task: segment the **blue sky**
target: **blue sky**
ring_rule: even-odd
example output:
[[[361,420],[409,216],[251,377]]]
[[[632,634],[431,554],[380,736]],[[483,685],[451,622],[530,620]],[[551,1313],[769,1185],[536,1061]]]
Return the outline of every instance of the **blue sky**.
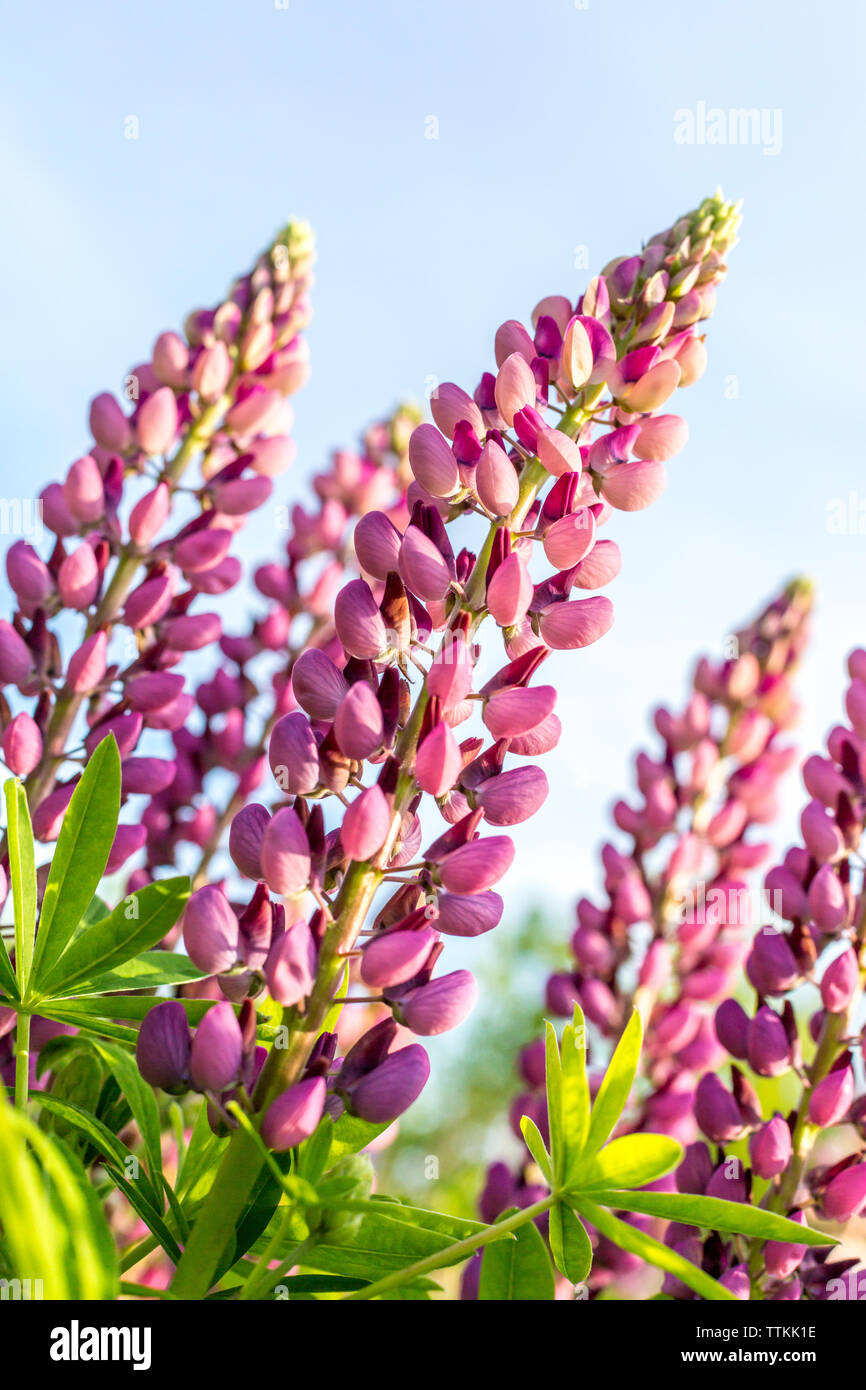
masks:
[[[583,252],[594,270],[670,222],[718,185],[746,202],[742,235],[709,332],[710,367],[703,381],[676,399],[692,430],[689,448],[671,464],[669,493],[649,512],[617,521],[625,568],[612,590],[618,622],[598,647],[550,662],[561,682],[565,737],[550,769],[555,788],[547,813],[520,830],[511,901],[544,898],[563,917],[594,876],[593,846],[606,831],[603,810],[626,783],[630,749],[645,735],[648,706],[679,695],[694,652],[712,648],[791,573],[808,571],[820,592],[815,643],[803,673],[805,743],[812,746],[837,715],[846,647],[866,639],[863,599],[866,510],[856,398],[862,375],[862,43],[855,1],[732,0],[721,6],[605,0],[441,0],[437,6],[297,0],[149,1],[146,7],[85,1],[79,6],[7,10],[7,51],[16,53],[1,94],[5,329],[0,346],[5,401],[0,495],[15,496],[61,475],[86,442],[86,403],[98,390],[118,388],[125,371],[195,304],[213,302],[289,213],[311,219],[319,241],[311,385],[296,399],[299,463],[281,485],[298,495],[331,446],[346,443],[401,396],[422,397],[430,377],[473,385],[492,360],[492,333],[503,318],[524,318],[543,293],[577,294],[588,274],[574,265]],[[764,110],[772,138],[745,145],[678,142],[684,111],[704,108]],[[250,553],[277,550],[279,538],[265,520],[250,535]],[[844,534],[827,526],[835,503],[851,516]],[[139,139],[124,138],[128,116],[138,119]],[[788,826],[799,801],[792,785]]]

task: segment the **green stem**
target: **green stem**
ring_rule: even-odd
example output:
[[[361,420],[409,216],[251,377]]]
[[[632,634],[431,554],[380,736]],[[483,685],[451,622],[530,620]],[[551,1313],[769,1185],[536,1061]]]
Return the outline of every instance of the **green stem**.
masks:
[[[26,1111],[29,1095],[29,1071],[31,1014],[21,1009],[17,1016],[15,1055],[15,1103],[18,1108]]]
[[[177,1299],[198,1301],[204,1298],[212,1284],[215,1271],[240,1218],[262,1165],[263,1160],[254,1142],[244,1129],[237,1129],[233,1135],[198,1218],[195,1222],[172,1281],[171,1292]]]
[[[454,1244],[403,1269],[396,1271],[365,1287],[345,1295],[342,1301],[365,1300],[377,1297],[382,1293],[411,1282],[415,1279],[441,1268],[461,1262],[477,1250],[498,1239],[504,1234],[513,1231],[542,1214],[553,1205],[555,1197],[551,1194],[500,1222],[487,1227],[479,1233]]]

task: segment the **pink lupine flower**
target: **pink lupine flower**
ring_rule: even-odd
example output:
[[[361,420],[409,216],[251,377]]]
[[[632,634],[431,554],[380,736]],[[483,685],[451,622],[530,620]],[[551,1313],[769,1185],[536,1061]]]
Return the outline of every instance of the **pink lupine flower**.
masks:
[[[480,499],[493,516],[508,516],[517,504],[519,493],[519,479],[514,466],[502,446],[491,440],[484,445],[476,468],[474,485]]]
[[[229,851],[232,859],[239,871],[245,876],[255,880],[261,879],[262,875],[261,852],[264,835],[271,818],[266,808],[256,803],[251,803],[241,809],[232,821],[229,838]]]
[[[387,1055],[380,1064],[360,1078],[352,1088],[349,1098],[353,1112],[370,1123],[389,1123],[409,1108],[424,1087],[429,1076],[430,1066],[426,1050],[419,1044],[412,1044]]]
[[[846,1115],[854,1098],[854,1075],[849,1065],[831,1071],[827,1076],[814,1087],[809,1096],[809,1117],[812,1122],[822,1128],[828,1128],[841,1122]]]
[[[38,764],[42,755],[43,743],[42,736],[38,726],[28,714],[21,712],[12,719],[3,733],[2,742],[3,756],[11,772],[17,777],[27,777]]]
[[[777,1113],[749,1137],[749,1149],[753,1170],[758,1177],[769,1179],[773,1178],[784,1172],[790,1161],[792,1153],[791,1132],[783,1117]]]
[[[492,887],[501,879],[510,867],[514,857],[514,844],[508,836],[494,836],[465,844],[447,854],[438,863],[438,871],[442,884],[449,893],[464,894],[476,894]]]
[[[349,654],[360,659],[375,659],[384,652],[388,644],[388,636],[382,616],[370,590],[364,580],[350,580],[337,596],[334,612],[334,619],[337,632],[344,647]]]
[[[430,926],[418,929],[395,930],[378,934],[364,948],[360,974],[364,983],[372,988],[398,985],[413,979],[423,967],[438,936]]]
[[[291,795],[304,795],[314,790],[319,782],[319,756],[315,737],[309,722],[303,714],[295,712],[283,716],[274,726],[268,746],[268,757],[272,771],[282,791]]]
[[[397,571],[402,539],[401,535],[387,514],[373,510],[360,518],[353,534],[353,542],[357,558],[362,569],[373,578],[384,580],[388,574]]]
[[[387,799],[378,784],[365,789],[346,809],[340,832],[340,838],[344,852],[352,859],[360,862],[372,859],[383,846],[391,826],[392,814]]]
[[[833,1177],[824,1193],[822,1203],[824,1215],[831,1221],[846,1222],[861,1212],[866,1204],[866,1163],[858,1163]]]
[[[316,1077],[302,1081],[285,1091],[273,1101],[266,1111],[262,1121],[261,1136],[267,1147],[277,1152],[284,1152],[293,1148],[314,1133],[323,1115],[326,1093],[326,1084],[324,1078]]]
[[[136,1058],[141,1074],[149,1084],[172,1093],[185,1091],[189,1083],[189,1066],[192,1040],[185,1010],[180,1002],[171,1000],[156,1005],[145,1015],[138,1032],[136,1043]]]
[[[421,789],[436,797],[443,797],[454,785],[462,768],[462,757],[450,728],[444,723],[440,722],[426,735],[419,748],[416,758],[414,775]]]
[[[105,513],[105,498],[102,475],[96,462],[91,455],[85,455],[74,462],[69,468],[63,487],[64,500],[69,511],[79,522],[88,523],[97,522]]]
[[[32,546],[23,540],[14,543],[8,550],[6,558],[6,572],[9,583],[22,605],[39,606],[48,598],[54,588],[54,582],[49,568],[40,558]]]
[[[295,923],[274,942],[268,955],[265,970],[270,993],[277,1002],[285,1006],[295,1006],[311,993],[315,979],[317,953],[315,943],[307,923],[302,921]]]
[[[370,686],[363,680],[351,686],[341,701],[334,717],[334,733],[341,750],[349,757],[360,760],[367,758],[381,746],[384,728],[382,709]]]
[[[484,709],[484,723],[495,738],[509,738],[530,732],[551,714],[556,700],[556,690],[551,685],[527,688],[518,687],[495,692],[488,700]]]
[[[825,1009],[832,1013],[843,1013],[849,1006],[857,990],[859,983],[859,969],[856,956],[853,950],[849,947],[828,965],[821,980],[821,998]]]
[[[193,893],[186,905],[182,919],[181,928],[187,953],[196,965],[209,974],[218,974],[230,969],[237,959],[239,930],[237,917],[221,890],[207,884]]]
[[[457,460],[447,442],[434,425],[422,424],[415,429],[409,442],[409,458],[414,476],[423,489],[433,497],[451,497],[459,490],[460,482]]]
[[[148,455],[164,454],[171,446],[176,436],[178,427],[178,416],[176,398],[173,390],[168,386],[162,386],[145,400],[140,406],[135,416],[135,430],[140,447]]]
[[[132,431],[130,423],[115,397],[109,393],[101,393],[95,397],[91,403],[89,413],[89,426],[94,438],[99,445],[113,453],[125,454],[132,444]]]
[[[417,1034],[424,1036],[438,1035],[459,1025],[475,1005],[478,995],[478,985],[473,975],[465,970],[458,970],[410,990],[399,998],[395,1011],[399,1020]]]
[[[264,877],[270,889],[280,895],[290,895],[300,892],[307,884],[310,874],[310,848],[305,830],[295,811],[290,808],[283,808],[276,813],[266,827],[262,842],[261,864]]]
[[[299,656],[292,669],[292,688],[297,701],[311,718],[326,721],[333,720],[342,701],[349,689],[345,678],[325,652],[312,648]]]
[[[609,631],[613,623],[613,606],[607,598],[599,596],[592,598],[553,604],[541,611],[539,622],[540,635],[547,646],[559,650],[571,650],[584,647],[597,641]]]
[[[220,1093],[230,1088],[238,1079],[242,1057],[242,1037],[239,1023],[229,1002],[221,1002],[210,1008],[197,1028],[192,1043],[189,1061],[189,1073],[193,1084],[198,1090]]]

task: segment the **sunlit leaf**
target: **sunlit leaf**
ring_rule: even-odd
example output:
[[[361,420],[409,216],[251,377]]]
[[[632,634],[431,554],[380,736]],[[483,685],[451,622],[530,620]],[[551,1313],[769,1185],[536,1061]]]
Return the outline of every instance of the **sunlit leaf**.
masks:
[[[673,1275],[702,1297],[711,1301],[738,1301],[733,1293],[675,1251],[633,1226],[619,1219],[603,1207],[582,1196],[573,1200],[574,1209],[594,1226],[598,1232],[620,1248]]]
[[[588,1136],[585,1151],[587,1155],[595,1153],[603,1147],[616,1125],[627,1103],[638,1067],[642,1040],[642,1022],[638,1012],[634,1011],[618,1043],[593,1103]]]
[[[569,1206],[561,1202],[555,1202],[550,1212],[549,1239],[554,1262],[558,1270],[575,1285],[583,1283],[590,1273],[593,1255],[591,1243],[583,1225]]]
[[[666,1135],[650,1133],[639,1133],[614,1139],[599,1152],[578,1165],[570,1185],[575,1190],[620,1187],[624,1188],[639,1187],[655,1181],[670,1172],[683,1160],[683,1149],[679,1143]]]
[[[831,1245],[837,1243],[835,1238],[760,1207],[700,1195],[646,1192],[624,1192],[609,1190],[593,1193],[593,1199],[612,1207],[667,1219],[701,1228],[741,1234],[747,1236],[811,1246]]]

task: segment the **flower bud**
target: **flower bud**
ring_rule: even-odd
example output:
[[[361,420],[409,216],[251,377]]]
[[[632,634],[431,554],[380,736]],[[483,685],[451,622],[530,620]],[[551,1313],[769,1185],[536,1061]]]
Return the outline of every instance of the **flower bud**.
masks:
[[[480,500],[493,516],[502,517],[509,516],[517,503],[519,495],[519,481],[516,469],[503,448],[494,440],[490,440],[483,447],[475,472],[474,486]]]
[[[530,575],[522,558],[517,552],[513,552],[499,565],[487,586],[486,604],[491,615],[500,626],[509,627],[519,624],[526,615],[533,598],[534,588]]]
[[[372,511],[359,518],[353,534],[353,542],[356,556],[361,569],[374,578],[384,581],[389,573],[397,571],[402,538],[400,533],[386,514],[380,511]]]
[[[759,1178],[770,1179],[782,1173],[788,1166],[792,1153],[792,1143],[790,1129],[781,1115],[777,1113],[749,1137],[749,1148],[753,1171]]]
[[[445,498],[453,496],[460,488],[460,480],[457,461],[449,445],[437,428],[433,424],[423,423],[414,430],[409,441],[409,460],[414,477],[423,489],[431,496]]]
[[[145,1014],[138,1032],[136,1043],[136,1059],[140,1073],[147,1083],[171,1093],[180,1093],[187,1088],[189,1081],[189,1066],[192,1040],[185,1010],[179,1001],[169,1000],[154,1007]]]
[[[33,661],[30,649],[15,629],[6,620],[0,619],[0,684],[22,684],[30,675],[33,665]]]
[[[799,1265],[807,1251],[808,1246],[776,1241],[768,1241],[764,1248],[764,1263],[768,1274],[773,1278],[786,1279],[792,1275]],[[805,1225],[807,1220],[802,1212],[798,1211],[789,1214],[788,1218],[798,1224]]]
[[[292,690],[296,700],[312,719],[330,722],[334,719],[340,704],[350,687],[341,672],[327,654],[315,647],[303,652],[295,662],[291,672]]]
[[[415,1100],[423,1089],[429,1076],[430,1066],[427,1054],[421,1045],[414,1044],[387,1055],[384,1061],[360,1078],[352,1087],[349,1098],[352,1111],[362,1119],[375,1124],[391,1122],[404,1112]]]
[[[529,819],[543,804],[547,797],[549,788],[547,777],[541,768],[531,765],[526,767],[513,769],[486,780],[476,791],[476,803],[483,808],[486,820],[493,825],[514,825]]]
[[[473,670],[472,659],[468,644],[462,634],[457,633],[450,641],[445,641],[431,664],[427,674],[426,685],[430,694],[439,698],[446,709],[459,705],[471,690]]]
[[[96,462],[90,454],[77,459],[70,467],[63,485],[63,494],[66,505],[78,522],[91,523],[101,519],[105,511],[105,498],[102,475]]]
[[[526,407],[535,405],[537,393],[537,385],[530,365],[521,353],[512,353],[502,364],[497,375],[494,388],[494,395],[498,411],[509,427],[513,425],[515,414]]]
[[[655,502],[665,489],[667,484],[666,470],[661,462],[653,460],[639,460],[629,463],[619,464],[602,478],[600,486],[601,496],[618,510],[630,511],[641,510]]]
[[[167,483],[162,482],[140,499],[132,509],[129,519],[129,537],[139,549],[146,550],[162,528],[169,514],[171,506],[170,493]]]
[[[154,373],[159,381],[166,385],[179,388],[186,384],[189,361],[189,348],[175,332],[168,331],[159,335],[155,342],[152,357],[152,362]]]
[[[102,393],[92,400],[89,413],[89,427],[97,444],[111,453],[125,453],[129,448],[132,441],[132,432],[130,423],[115,397],[109,393]]]
[[[127,683],[125,693],[127,701],[132,709],[147,714],[153,711],[157,711],[171,704],[183,691],[184,679],[182,675],[161,671],[145,673],[134,678]]]
[[[213,885],[206,885],[192,894],[187,903],[182,917],[181,928],[187,953],[198,967],[209,974],[219,974],[230,969],[237,961],[239,928],[237,917],[221,890]]]
[[[532,730],[551,714],[556,701],[556,689],[550,686],[508,688],[494,693],[485,704],[483,718],[485,724],[494,738],[508,738],[527,733]]]
[[[352,860],[364,862],[373,858],[383,846],[390,830],[392,814],[389,802],[379,786],[375,784],[361,792],[345,810],[340,831],[340,840],[345,854]]]
[[[434,541],[415,525],[410,525],[402,537],[398,567],[400,576],[411,591],[424,601],[437,602],[443,600],[451,585],[452,575],[447,561]]]
[[[856,954],[850,946],[831,962],[824,972],[820,987],[822,1001],[825,1009],[832,1013],[844,1013],[857,990],[859,982],[859,970]]]
[[[6,573],[11,587],[21,603],[30,606],[40,606],[53,591],[54,582],[50,571],[31,545],[22,540],[16,542],[9,548],[6,558]]]
[[[641,421],[638,437],[633,446],[633,452],[638,459],[666,462],[683,448],[687,442],[689,433],[687,424],[681,417],[674,415],[658,415]]]
[[[3,756],[8,767],[14,776],[22,778],[27,777],[37,766],[42,756],[43,746],[42,736],[38,726],[29,714],[22,712],[14,717],[4,732],[2,739]]]
[[[829,1183],[823,1197],[823,1212],[829,1220],[845,1223],[860,1213],[866,1204],[866,1163],[858,1163],[836,1175]]]
[[[86,639],[82,645],[70,658],[67,671],[66,683],[69,690],[78,694],[91,694],[99,685],[105,676],[107,664],[107,634],[103,631],[99,631]]]
[[[584,647],[597,641],[608,632],[614,621],[613,605],[607,597],[597,596],[592,598],[552,604],[541,612],[539,626],[540,634],[546,645],[556,650],[570,650]]]
[[[811,1090],[809,1101],[809,1117],[813,1124],[826,1128],[839,1124],[847,1114],[854,1097],[854,1077],[850,1066],[845,1066],[833,1070]]]
[[[742,1115],[734,1097],[715,1074],[711,1072],[703,1076],[697,1086],[694,1103],[694,1114],[698,1125],[705,1135],[714,1142],[724,1144],[731,1142],[741,1137],[744,1131]]]
[[[336,599],[334,609],[334,620],[339,638],[348,655],[361,659],[377,659],[385,650],[388,644],[387,633],[383,619],[369,587],[363,579],[349,581],[340,591]]]
[[[171,446],[176,436],[178,428],[178,414],[175,394],[169,386],[162,386],[151,395],[140,405],[135,418],[135,429],[140,447],[148,455],[165,454]]]
[[[493,891],[486,891],[476,894],[456,894],[444,892],[439,894],[437,901],[438,914],[434,920],[438,931],[454,936],[473,937],[484,933],[496,927],[501,919],[504,908],[503,899]]]
[[[326,1095],[326,1080],[322,1077],[315,1077],[300,1082],[286,1090],[271,1103],[264,1115],[260,1132],[263,1141],[268,1148],[277,1152],[285,1152],[295,1147],[313,1134],[322,1118]]]
[[[750,1020],[742,1007],[735,999],[729,998],[720,1004],[715,1015],[715,1028],[717,1039],[730,1055],[740,1060],[745,1060],[748,1055],[748,1032]]]
[[[400,998],[394,1008],[396,1017],[416,1034],[430,1036],[441,1034],[459,1025],[475,1005],[478,995],[478,985],[473,975],[465,970],[458,970],[411,990]]]
[[[265,973],[270,994],[275,1001],[285,1007],[297,1005],[311,993],[314,986],[317,963],[317,953],[314,939],[306,921],[297,921],[276,939],[269,952],[265,967]]]
[[[409,929],[381,932],[365,946],[360,970],[361,978],[369,988],[393,987],[413,979],[422,969],[439,934],[430,926],[418,929]]]
[[[479,893],[497,883],[509,869],[514,857],[514,844],[508,836],[493,836],[463,845],[447,854],[438,864],[438,870],[441,881],[447,891],[460,894],[470,894]]]
[[[268,757],[270,766],[277,784],[283,792],[291,796],[305,795],[315,790],[320,780],[318,746],[312,729],[305,715],[296,711],[283,716],[274,726],[268,745]]]
[[[351,686],[339,705],[334,722],[334,733],[341,750],[348,758],[364,760],[381,747],[384,730],[382,708],[372,689],[365,680],[360,680]]]
[[[212,346],[204,348],[196,358],[192,373],[192,385],[205,403],[213,403],[221,397],[227,386],[231,375],[232,365],[225,342],[219,341]]]
[[[793,988],[801,980],[801,972],[785,935],[772,929],[762,928],[757,932],[746,966],[748,977],[760,994],[782,994]]]
[[[748,1060],[754,1071],[763,1076],[778,1076],[789,1070],[792,1060],[790,1046],[782,1020],[769,1006],[764,1005],[758,1011],[754,1019],[750,1022],[748,1036]]]
[[[229,835],[229,853],[240,873],[253,880],[260,880],[262,876],[261,854],[264,835],[271,818],[266,808],[258,803],[252,803],[243,807],[233,818]]]
[[[462,769],[462,757],[452,732],[446,723],[440,722],[424,738],[417,752],[414,773],[416,780],[423,791],[436,797],[442,797],[453,787]]]
[[[264,832],[261,851],[261,864],[264,878],[272,892],[284,896],[290,896],[301,891],[309,881],[311,865],[310,847],[305,830],[296,812],[290,808],[283,808],[272,817]]]
[[[122,764],[122,794],[127,795],[144,794],[150,796],[156,795],[171,785],[176,775],[177,765],[174,761],[149,757],[127,758]]]
[[[198,575],[216,568],[227,556],[233,534],[227,529],[213,527],[197,531],[181,539],[174,547],[174,561],[186,577]]]
[[[219,641],[222,634],[222,622],[218,613],[201,613],[183,615],[166,623],[162,633],[169,648],[177,652],[198,651]]]
[[[829,933],[834,931],[843,924],[847,915],[847,902],[841,882],[829,864],[823,864],[817,872],[809,888],[808,895],[809,908],[815,924],[824,932]]]
[[[192,1044],[189,1063],[190,1078],[196,1090],[221,1093],[236,1084],[240,1073],[242,1058],[242,1036],[240,1026],[230,1002],[219,1002],[209,1009],[198,1026]]]

